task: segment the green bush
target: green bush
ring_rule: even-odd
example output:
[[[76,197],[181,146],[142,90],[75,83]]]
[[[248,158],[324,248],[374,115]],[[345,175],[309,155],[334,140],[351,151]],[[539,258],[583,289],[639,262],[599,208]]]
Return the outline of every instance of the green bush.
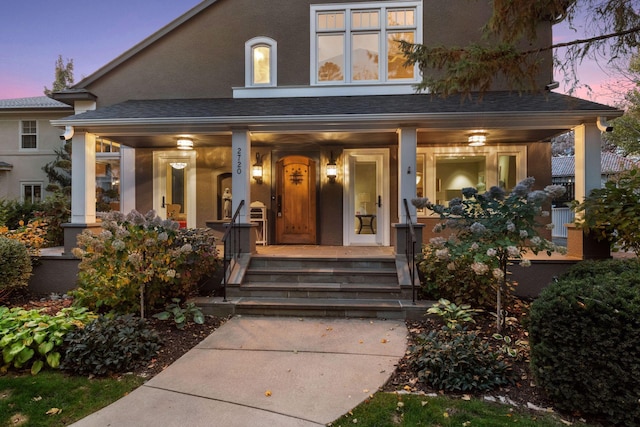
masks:
[[[608,264],[579,266],[573,274],[582,278],[567,278],[554,283],[545,289],[531,307],[529,324],[532,371],[538,383],[559,408],[605,418],[611,425],[640,426],[640,381],[640,284],[637,260],[628,261],[630,270],[622,273],[608,272],[590,276],[589,271],[598,271]]]
[[[92,320],[95,316],[83,308],[67,308],[62,310],[54,316],[44,314],[39,310],[25,310],[21,308],[14,308],[0,307],[0,330],[3,334],[0,340],[0,348],[2,352],[3,362],[0,366],[0,373],[5,373],[10,368],[23,369],[30,368],[33,375],[37,373],[46,365],[53,368],[59,367],[61,354],[60,349],[63,343],[63,337],[70,332]]]
[[[579,262],[570,267],[567,271],[560,276],[560,280],[571,279],[586,279],[605,274],[621,274],[627,272],[635,272],[640,275],[640,264],[634,260],[614,259],[608,259],[606,260],[587,260]]]
[[[81,259],[77,290],[72,292],[76,304],[104,312],[132,313],[162,307],[174,298],[185,299],[195,291],[199,280],[214,273],[219,264],[215,238],[209,229],[186,230],[178,228],[178,223],[170,220],[162,220],[152,211],[145,216],[133,211],[126,216],[118,212],[111,212],[103,218],[101,234],[86,232],[78,237],[79,246],[73,253]],[[140,306],[140,300],[144,301],[144,310]]]
[[[2,280],[0,280],[0,297],[14,289],[19,288],[27,288],[32,269],[31,259],[25,245],[18,241],[0,236],[0,270],[2,273]]]
[[[64,340],[66,347],[62,361],[61,368],[81,375],[92,375],[101,376],[130,371],[142,366],[156,356],[160,347],[159,338],[156,332],[149,328],[145,320],[128,315],[112,317],[100,316],[85,327],[68,334]]]
[[[158,319],[164,321],[172,319],[178,329],[184,329],[188,322],[192,321],[197,324],[204,324],[205,318],[201,310],[192,302],[187,303],[183,309],[180,304],[180,299],[174,298],[172,303],[165,306],[165,311],[158,313],[153,316]]]

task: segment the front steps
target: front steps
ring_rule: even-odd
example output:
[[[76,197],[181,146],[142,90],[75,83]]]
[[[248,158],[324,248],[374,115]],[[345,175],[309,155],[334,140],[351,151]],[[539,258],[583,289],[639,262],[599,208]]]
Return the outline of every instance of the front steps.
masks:
[[[285,256],[281,257],[254,255],[248,260],[241,260],[239,267],[232,273],[233,280],[227,287],[227,303],[220,298],[200,298],[195,301],[205,314],[227,315],[231,314],[252,315],[378,318],[396,319],[421,318],[430,304],[426,302],[414,305],[412,301],[412,291],[406,263],[403,258],[395,255],[355,258],[342,258],[317,256],[311,257]]]

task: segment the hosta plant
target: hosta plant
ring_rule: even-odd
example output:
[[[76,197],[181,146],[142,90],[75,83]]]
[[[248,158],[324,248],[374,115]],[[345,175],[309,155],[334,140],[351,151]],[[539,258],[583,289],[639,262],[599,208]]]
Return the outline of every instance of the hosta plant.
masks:
[[[0,307],[0,330],[2,334],[0,341],[0,349],[2,353],[2,363],[0,367],[0,371],[6,373],[10,368],[21,369],[30,369],[32,374],[37,374],[45,365],[55,369],[60,366],[61,350],[65,334],[82,327],[96,317],[84,308],[65,308],[53,316],[42,313],[41,310],[26,310],[18,307],[10,309],[6,307]]]
[[[152,316],[158,319],[164,321],[172,319],[178,329],[184,329],[190,320],[197,324],[203,324],[205,319],[201,310],[192,302],[188,302],[182,308],[179,298],[173,298],[171,304],[168,304],[165,308],[165,310]]]

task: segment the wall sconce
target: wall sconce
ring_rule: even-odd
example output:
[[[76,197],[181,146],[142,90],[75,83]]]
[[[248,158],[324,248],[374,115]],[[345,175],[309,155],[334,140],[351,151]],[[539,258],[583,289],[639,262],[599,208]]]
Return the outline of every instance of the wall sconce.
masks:
[[[260,154],[256,152],[256,162],[252,167],[252,176],[255,180],[257,184],[262,184],[263,180],[263,173],[262,158]]]
[[[192,150],[194,144],[192,139],[188,138],[179,138],[177,141],[177,148],[181,150]]]
[[[487,140],[487,134],[484,132],[475,132],[468,137],[468,145],[472,147],[480,147],[485,145]]]
[[[335,183],[337,175],[337,167],[332,151],[330,155],[330,160],[328,164],[326,166],[326,173],[327,177],[331,183]]]

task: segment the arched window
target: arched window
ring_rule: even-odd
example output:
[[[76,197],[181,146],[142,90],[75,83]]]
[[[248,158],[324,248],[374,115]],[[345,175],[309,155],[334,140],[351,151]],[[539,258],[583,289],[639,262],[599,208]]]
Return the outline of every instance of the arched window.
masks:
[[[245,86],[251,86],[255,87],[266,86],[277,86],[277,44],[275,40],[267,37],[257,37],[250,40],[245,43]]]

